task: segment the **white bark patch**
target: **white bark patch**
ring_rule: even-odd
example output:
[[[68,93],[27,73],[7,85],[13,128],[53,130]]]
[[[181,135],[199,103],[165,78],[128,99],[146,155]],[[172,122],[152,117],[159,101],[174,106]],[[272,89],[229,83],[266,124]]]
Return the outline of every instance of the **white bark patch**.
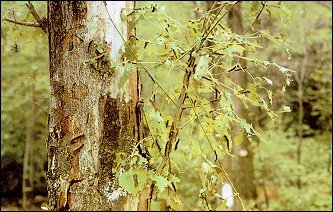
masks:
[[[97,168],[98,161],[93,160],[97,158],[99,158],[89,153],[92,149],[91,143],[92,145],[92,143],[89,137],[90,136],[87,136],[87,140],[85,143],[85,144],[82,149],[82,153],[80,157],[81,157],[79,161],[79,167],[81,172],[86,174],[88,175],[92,175],[96,173],[97,173],[98,166]]]
[[[109,92],[112,98],[123,97],[124,101],[128,101],[130,95],[126,88],[120,90],[117,85],[120,77],[125,71],[121,65],[121,57],[125,50],[125,44],[124,40],[127,41],[127,21],[123,21],[121,18],[122,9],[126,9],[126,1],[107,1],[105,6],[102,1],[91,1],[87,3],[89,8],[88,10],[87,19],[88,36],[87,37],[89,43],[92,40],[98,41],[102,41],[102,43],[106,43],[110,48],[110,52],[109,56],[111,62],[117,65],[114,75],[112,76],[111,83],[106,85],[102,86],[102,91]]]
[[[52,108],[57,108],[58,104],[57,105],[57,101],[54,95],[51,95],[50,102],[51,109]]]
[[[51,173],[54,174],[54,170],[56,166],[55,161],[55,153],[52,158],[51,167]]]
[[[126,8],[126,2],[124,1],[108,1],[106,2],[107,6],[106,7],[109,12],[112,19],[113,23],[111,21],[109,17],[107,17],[107,21],[105,35],[105,41],[110,44],[111,44],[111,49],[110,56],[114,61],[118,61],[119,60],[121,55],[120,56],[119,52],[121,48],[121,52],[125,52],[125,47],[124,42],[122,38],[123,37],[126,41],[127,39],[127,24],[122,21],[121,19],[121,15],[122,9]],[[122,36],[121,37],[116,29],[117,28],[118,29]],[[113,24],[114,22],[115,26]]]
[[[119,188],[116,190],[114,190],[113,186],[111,181],[110,181],[106,184],[105,185],[103,191],[103,193],[109,203],[111,204],[116,201],[121,197],[125,197],[127,194],[128,193]]]

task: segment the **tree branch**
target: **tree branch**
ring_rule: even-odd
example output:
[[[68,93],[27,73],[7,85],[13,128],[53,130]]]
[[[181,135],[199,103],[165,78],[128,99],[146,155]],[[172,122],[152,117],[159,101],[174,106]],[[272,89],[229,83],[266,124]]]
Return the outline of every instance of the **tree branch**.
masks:
[[[27,26],[36,27],[40,28],[45,32],[47,32],[48,25],[48,21],[47,18],[43,17],[42,19],[40,18],[34,7],[30,1],[28,1],[28,3],[26,5],[28,8],[30,12],[37,22],[37,23],[32,22],[28,22],[18,21],[16,20],[14,12],[13,13],[14,18],[15,20],[7,18],[5,18],[6,16],[5,14],[5,17],[1,19],[4,20],[8,22],[20,25]]]
[[[30,1],[29,0],[27,4],[26,2],[26,5],[28,8],[30,12],[37,22],[40,23],[41,21],[41,19],[36,11],[34,7]]]
[[[26,5],[28,8],[30,12],[35,19],[38,22],[40,29],[41,27],[44,32],[47,32],[48,24],[47,18],[44,17],[41,19],[34,7],[32,3],[29,0],[27,4],[26,2]]]
[[[13,23],[20,25],[35,27],[41,27],[39,23],[27,22],[17,21],[10,19],[6,18],[2,18],[2,20],[4,20],[8,22]]]
[[[206,34],[204,38],[201,39],[200,48],[201,46],[210,34],[212,31],[217,25],[224,17],[227,13],[228,14],[233,7],[235,5],[239,3],[239,1],[236,1],[238,2],[232,4],[229,8],[218,20],[213,26],[213,27],[209,29],[208,33]],[[224,6],[223,4],[222,9]],[[205,32],[204,33],[205,35]]]
[[[262,12],[266,5],[266,1],[263,3],[261,4],[263,5],[261,9],[257,15],[254,21],[242,34],[243,35],[247,32],[248,32],[249,29],[252,28],[259,18]]]

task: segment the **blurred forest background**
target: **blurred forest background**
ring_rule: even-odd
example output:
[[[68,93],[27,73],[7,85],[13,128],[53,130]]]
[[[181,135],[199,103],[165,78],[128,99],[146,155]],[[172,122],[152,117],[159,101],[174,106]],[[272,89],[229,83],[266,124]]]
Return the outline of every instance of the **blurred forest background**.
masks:
[[[256,23],[256,28],[267,30],[272,35],[289,43],[288,52],[279,43],[261,41],[262,48],[257,52],[257,56],[264,60],[275,62],[294,71],[291,82],[284,93],[280,91],[284,80],[279,73],[268,71],[266,76],[273,82],[270,88],[273,92],[273,105],[277,108],[286,105],[290,106],[291,112],[279,114],[277,126],[258,110],[253,110],[248,114],[249,120],[268,142],[252,141],[255,184],[257,197],[245,202],[246,208],[254,210],[332,210],[332,40],[332,2],[266,2],[267,6]],[[22,186],[30,191],[31,208],[37,210],[47,201],[46,178],[46,154],[45,141],[47,137],[47,121],[49,102],[49,81],[48,36],[41,29],[17,25],[1,21],[1,210],[18,210],[22,208]],[[179,151],[173,153],[173,159],[185,174],[181,178],[182,182],[178,187],[178,192],[191,210],[206,210],[202,202],[198,201],[199,192],[202,186],[198,172],[194,171],[203,161],[198,157],[183,157],[190,147],[182,143]],[[189,1],[183,2],[136,2],[138,8],[156,3],[159,10],[185,26],[189,21],[200,18],[200,12],[207,10],[207,2]],[[1,17],[8,17],[30,22],[35,21],[23,2],[16,1],[10,2],[1,1]],[[137,23],[137,36],[141,39],[151,39],[162,28],[156,20],[146,18]],[[244,26],[251,25],[261,7],[260,2],[242,2],[242,18]],[[183,77],[165,72],[153,73],[168,91],[172,92],[174,86]],[[47,2],[32,2],[42,18],[47,15]],[[197,136],[194,129],[185,128],[180,135],[180,139]],[[149,98],[155,85],[144,84],[144,98]],[[26,185],[22,185],[23,177],[27,179]],[[144,82],[148,81],[142,76]]]

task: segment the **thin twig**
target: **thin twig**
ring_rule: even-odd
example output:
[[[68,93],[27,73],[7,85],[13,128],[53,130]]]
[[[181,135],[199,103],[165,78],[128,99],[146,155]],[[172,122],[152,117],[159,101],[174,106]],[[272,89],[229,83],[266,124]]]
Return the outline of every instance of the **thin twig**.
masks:
[[[40,23],[41,19],[37,12],[36,11],[33,5],[29,0],[27,4],[26,2],[26,5],[28,8],[30,12],[37,22]]]
[[[225,16],[226,15],[228,14],[235,4],[236,6],[236,4],[240,2],[238,0],[236,3],[232,4],[232,5],[219,19],[208,32],[205,37],[201,40],[201,44],[200,46],[202,45],[212,31],[217,25]]]
[[[261,9],[257,15],[254,21],[241,35],[243,35],[247,32],[249,32],[247,31],[251,29],[249,28],[252,28],[259,18],[262,12],[266,5],[266,0],[263,4],[262,2],[263,5]]]
[[[37,27],[41,27],[39,23],[27,22],[17,21],[10,19],[6,18],[2,18],[2,20],[13,23],[20,25],[26,26]]]
[[[220,8],[219,11],[214,15],[216,15],[212,21],[211,23],[215,23],[214,22],[222,10],[226,4],[225,2]],[[207,32],[206,25],[207,16],[203,25],[203,30],[204,32],[202,36]],[[212,12],[214,7],[217,2],[218,1],[214,1],[214,3],[210,9],[209,8],[208,15]],[[214,10],[217,9],[216,7]]]
[[[179,96],[180,103],[176,110],[174,117],[174,120],[171,126],[169,133],[169,138],[165,146],[165,152],[164,157],[158,169],[158,174],[161,174],[169,159],[172,148],[173,143],[175,142],[179,132],[179,127],[183,109],[182,107],[187,97],[187,90],[189,85],[190,77],[193,72],[195,68],[195,58],[191,56],[190,56],[186,70],[186,72],[183,78],[183,85],[182,90]],[[189,54],[192,55],[192,53]]]
[[[161,156],[163,156],[161,152],[161,149],[156,139],[150,129],[146,116],[144,109],[143,111],[143,115],[148,128],[149,132],[151,135],[152,139],[156,145],[158,149],[158,153],[159,152]]]
[[[201,127],[208,142],[211,148],[214,153],[216,158],[215,157],[216,161],[218,159],[217,156],[216,151],[215,151],[213,146],[206,132],[200,119],[195,109],[195,107],[192,99],[189,95],[189,99],[191,103],[193,111],[194,111],[194,113],[198,120]]]
[[[30,12],[35,19],[38,23],[44,32],[47,32],[48,24],[47,18],[43,17],[44,18],[40,18],[40,17],[35,9],[33,5],[29,0],[27,4],[26,2],[26,5],[28,8]]]

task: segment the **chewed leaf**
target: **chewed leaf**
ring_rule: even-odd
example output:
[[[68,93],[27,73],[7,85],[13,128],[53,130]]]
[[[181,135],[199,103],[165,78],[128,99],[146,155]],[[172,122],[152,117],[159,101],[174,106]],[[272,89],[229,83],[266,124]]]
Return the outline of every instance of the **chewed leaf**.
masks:
[[[290,107],[288,106],[283,106],[283,111],[281,112],[291,112],[292,111]]]
[[[279,70],[281,72],[284,74],[287,74],[289,72],[296,72],[294,71],[279,65],[275,63],[271,63],[271,64],[276,66]]]
[[[266,81],[268,84],[272,85],[272,80],[269,79],[265,77],[263,77]]]
[[[170,183],[165,177],[161,176],[154,175],[150,178],[156,182],[156,185],[160,192],[163,192],[164,190]]]

